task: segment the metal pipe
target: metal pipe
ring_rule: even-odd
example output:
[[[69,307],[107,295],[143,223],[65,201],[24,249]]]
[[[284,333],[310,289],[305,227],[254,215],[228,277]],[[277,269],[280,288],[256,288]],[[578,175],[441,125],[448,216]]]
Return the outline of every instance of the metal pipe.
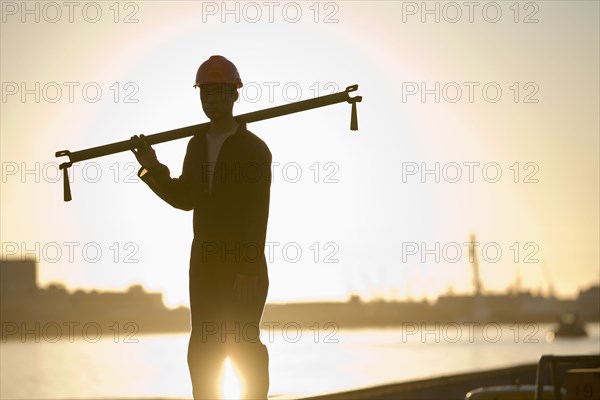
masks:
[[[352,109],[350,130],[358,130],[356,103],[362,101],[362,96],[349,97],[349,93],[358,90],[358,85],[347,86],[344,91],[284,105],[239,115],[234,117],[237,121],[249,123],[277,117],[343,102],[352,103]],[[74,163],[130,150],[134,148],[132,139],[72,152],[68,150],[62,150],[55,153],[56,157],[68,156],[69,161],[60,164],[59,168],[64,170],[64,201],[70,201],[72,197],[69,184],[67,169]],[[145,136],[146,142],[152,145],[192,136],[211,123],[207,122],[202,124],[194,125]]]

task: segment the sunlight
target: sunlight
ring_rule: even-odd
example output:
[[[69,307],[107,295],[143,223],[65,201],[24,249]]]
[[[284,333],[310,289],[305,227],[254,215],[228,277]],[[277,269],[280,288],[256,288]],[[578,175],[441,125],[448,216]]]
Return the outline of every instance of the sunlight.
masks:
[[[229,357],[224,360],[222,379],[221,384],[222,399],[240,399],[241,395],[241,386],[239,376],[236,370],[235,370]]]

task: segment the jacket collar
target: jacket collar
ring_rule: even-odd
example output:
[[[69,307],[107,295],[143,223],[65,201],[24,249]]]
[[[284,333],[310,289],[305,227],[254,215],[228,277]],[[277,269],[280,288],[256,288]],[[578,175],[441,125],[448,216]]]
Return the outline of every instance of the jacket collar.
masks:
[[[207,140],[206,135],[210,126],[209,124],[202,128],[202,130],[197,134],[198,140],[199,138],[197,145],[200,149],[200,154],[203,160],[205,159],[206,155]],[[247,130],[247,123],[236,119],[236,121],[238,124],[238,128],[235,133],[230,136],[225,140],[231,139],[236,141],[242,138],[242,137]]]

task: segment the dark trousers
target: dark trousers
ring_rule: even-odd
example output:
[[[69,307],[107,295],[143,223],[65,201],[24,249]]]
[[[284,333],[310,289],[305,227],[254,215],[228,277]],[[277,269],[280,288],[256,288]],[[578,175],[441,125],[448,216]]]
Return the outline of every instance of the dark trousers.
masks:
[[[268,354],[266,346],[261,342],[259,326],[266,299],[269,283],[266,271],[258,276],[258,293],[255,299],[249,302],[238,301],[233,290],[236,274],[223,268],[203,266],[203,268],[190,268],[190,296],[192,329],[189,343],[187,360],[193,387],[193,399],[217,399],[220,395],[220,378],[224,359],[229,356],[234,367],[239,373],[241,379],[242,397],[246,399],[267,399],[269,385]]]

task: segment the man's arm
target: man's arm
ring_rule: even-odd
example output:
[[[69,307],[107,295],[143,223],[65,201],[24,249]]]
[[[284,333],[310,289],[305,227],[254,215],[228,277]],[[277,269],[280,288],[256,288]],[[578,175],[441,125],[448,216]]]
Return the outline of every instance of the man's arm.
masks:
[[[270,198],[271,172],[272,155],[266,145],[260,147],[252,159],[247,165],[259,166],[260,175],[256,180],[245,182],[247,197],[245,212],[245,217],[243,221],[242,250],[243,258],[252,253],[252,248],[258,248],[259,255],[253,259],[244,259],[238,266],[237,274],[233,288],[239,301],[250,302],[257,296],[259,275],[266,262],[264,258],[264,248],[266,237]],[[241,175],[248,177],[247,173]]]
[[[154,151],[141,135],[138,139],[137,145],[134,153],[142,166],[138,172],[138,177],[148,185],[155,194],[173,207],[183,210],[188,211],[193,209],[193,198],[190,185],[190,179],[193,155],[192,152],[192,145],[194,138],[190,139],[184,160],[182,172],[179,178],[171,178],[169,168],[165,165],[158,162]]]
[[[253,249],[258,247],[259,255],[253,259],[246,259],[240,264],[238,273],[255,276],[259,274],[264,262],[264,249],[267,229],[270,199],[271,171],[272,155],[266,145],[259,147],[256,156],[252,157],[252,161],[248,163],[249,167],[255,168],[257,164],[260,167],[257,179],[248,180],[245,184],[247,192],[247,196],[245,218],[243,222],[243,239],[241,245],[243,250],[245,248],[249,251],[243,251],[243,254],[253,254]],[[248,174],[242,174],[242,176],[248,176]]]

